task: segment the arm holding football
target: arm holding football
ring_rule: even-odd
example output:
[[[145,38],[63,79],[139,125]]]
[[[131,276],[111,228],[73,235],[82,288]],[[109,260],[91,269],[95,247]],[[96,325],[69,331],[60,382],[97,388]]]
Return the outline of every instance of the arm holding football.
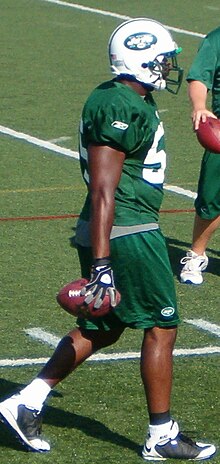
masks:
[[[191,80],[190,82],[189,80],[188,92],[189,98],[191,102],[192,106],[192,116],[193,128],[195,131],[198,129],[200,121],[205,122],[207,117],[211,117],[216,118],[216,116],[210,111],[206,108],[206,105],[208,90],[205,84],[200,81],[195,80]]]
[[[90,226],[92,249],[94,260],[91,272],[91,277],[90,281],[80,293],[85,296],[85,303],[89,304],[94,301],[94,308],[100,308],[106,295],[110,298],[110,307],[115,307],[118,302],[119,295],[115,287],[113,273],[110,261],[110,235],[114,219],[115,199],[115,191],[119,182],[125,157],[124,152],[119,151],[108,146],[99,146],[92,144],[88,146],[89,186],[89,190],[91,198],[91,211]]]

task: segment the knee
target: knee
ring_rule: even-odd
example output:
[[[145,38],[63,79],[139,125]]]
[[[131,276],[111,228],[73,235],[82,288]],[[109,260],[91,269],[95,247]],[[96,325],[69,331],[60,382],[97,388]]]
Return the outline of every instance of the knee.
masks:
[[[104,334],[106,334],[105,336],[107,345],[105,346],[111,345],[115,343],[119,340],[120,337],[123,332],[123,329],[115,329],[110,331]]]
[[[165,328],[155,327],[148,331],[147,330],[145,335],[147,338],[148,343],[149,343],[153,344],[161,349],[167,349],[172,350],[174,347],[177,335],[177,326],[169,328]]]
[[[101,349],[111,345],[117,342],[117,341],[120,337],[123,331],[122,329],[115,329],[107,331],[103,330],[96,330],[80,329],[81,334],[84,339],[91,342],[93,348],[93,352],[95,352]]]
[[[101,348],[103,348],[112,345],[117,342],[121,335],[123,331],[124,330],[118,329],[113,329],[115,330],[106,331],[102,331],[100,334]]]

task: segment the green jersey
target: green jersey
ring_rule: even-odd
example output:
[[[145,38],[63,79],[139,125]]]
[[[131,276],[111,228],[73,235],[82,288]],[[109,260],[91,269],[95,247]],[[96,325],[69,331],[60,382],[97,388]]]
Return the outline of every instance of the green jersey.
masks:
[[[198,52],[192,64],[187,77],[187,80],[197,80],[205,84],[208,90],[212,90],[212,108],[215,115],[220,119],[220,26],[218,28],[209,33],[202,41],[199,47]]]
[[[83,177],[87,185],[89,184],[88,163],[88,157],[87,148],[90,143],[109,146],[125,153],[125,160],[123,166],[121,178],[115,194],[115,211],[114,226],[130,226],[158,222],[158,212],[160,208],[163,195],[164,172],[166,164],[166,156],[164,146],[164,133],[162,124],[159,118],[157,108],[151,94],[143,98],[130,87],[114,79],[102,84],[93,91],[86,102],[83,109],[80,127],[80,143],[79,147],[81,168]],[[82,220],[89,221],[90,203],[90,197],[88,192],[85,204],[80,216]]]

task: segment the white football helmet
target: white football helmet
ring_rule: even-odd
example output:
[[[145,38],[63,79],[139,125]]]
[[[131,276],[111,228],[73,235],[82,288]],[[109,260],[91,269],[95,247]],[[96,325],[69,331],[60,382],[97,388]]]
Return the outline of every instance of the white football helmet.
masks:
[[[176,55],[181,52],[182,49],[178,47],[167,28],[157,21],[146,18],[136,18],[125,22],[118,26],[109,39],[109,56],[112,74],[133,79],[152,89],[160,90],[166,88],[173,93],[177,93],[181,84],[183,76],[183,70],[178,67]],[[177,76],[174,80],[167,76],[172,72],[177,72]],[[171,88],[175,85],[175,90]]]

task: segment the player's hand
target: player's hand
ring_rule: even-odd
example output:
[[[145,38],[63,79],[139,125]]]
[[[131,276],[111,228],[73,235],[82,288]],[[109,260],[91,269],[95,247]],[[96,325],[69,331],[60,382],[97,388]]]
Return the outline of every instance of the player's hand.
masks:
[[[198,130],[200,121],[205,122],[206,122],[207,117],[217,118],[213,113],[205,108],[203,109],[198,109],[193,111],[192,115],[193,129],[194,131]]]
[[[91,278],[89,282],[81,291],[81,295],[85,297],[85,303],[89,304],[94,301],[94,308],[98,309],[101,306],[106,295],[109,296],[110,302],[111,307],[115,308],[116,304],[116,290],[114,282],[113,272],[111,267],[109,258],[101,258],[94,261],[91,272]]]

